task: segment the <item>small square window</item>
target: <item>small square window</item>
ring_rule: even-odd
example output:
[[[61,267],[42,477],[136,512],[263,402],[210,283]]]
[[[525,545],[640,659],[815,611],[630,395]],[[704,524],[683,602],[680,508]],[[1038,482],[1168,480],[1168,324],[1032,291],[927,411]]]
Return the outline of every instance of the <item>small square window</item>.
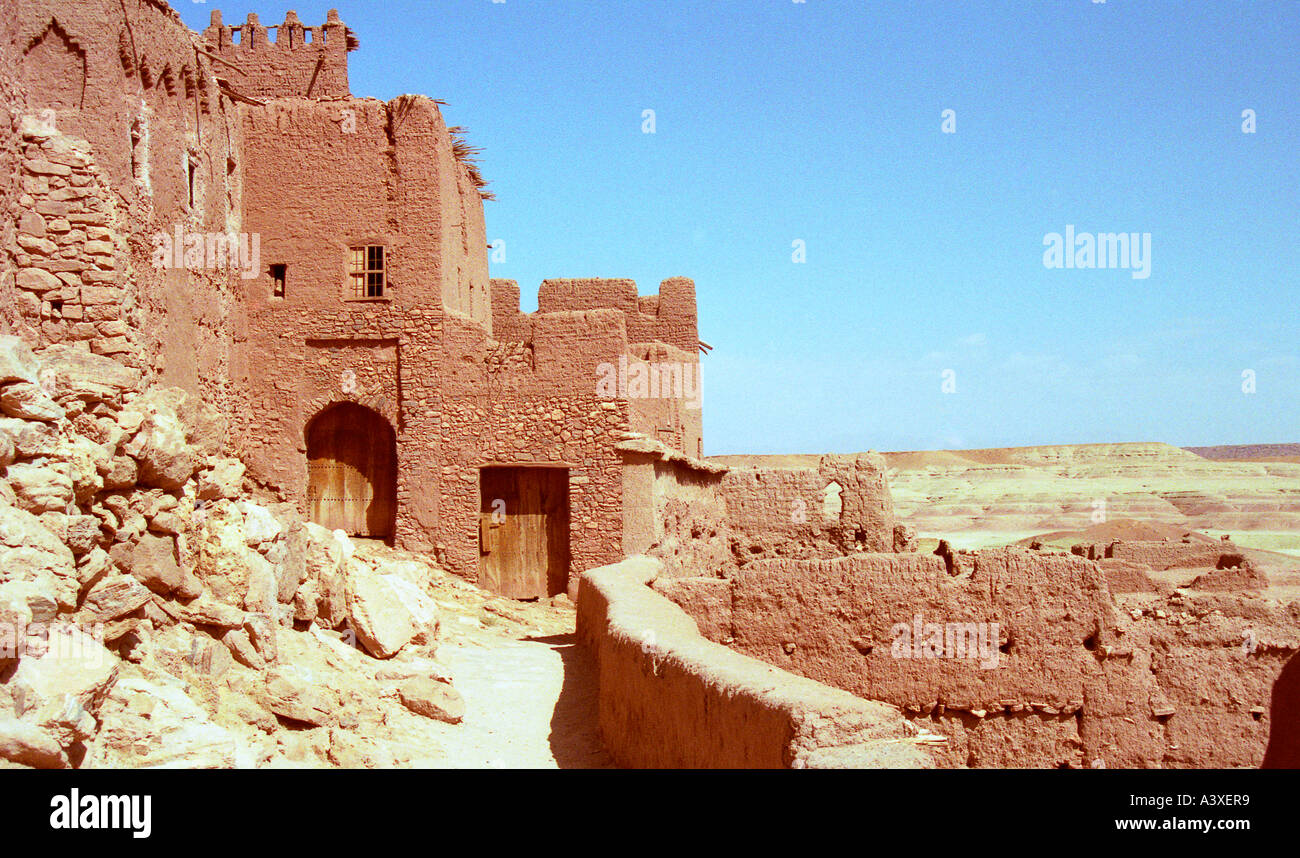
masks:
[[[376,298],[383,297],[386,283],[385,270],[385,247],[377,245],[350,248],[349,274],[351,282],[352,298]]]

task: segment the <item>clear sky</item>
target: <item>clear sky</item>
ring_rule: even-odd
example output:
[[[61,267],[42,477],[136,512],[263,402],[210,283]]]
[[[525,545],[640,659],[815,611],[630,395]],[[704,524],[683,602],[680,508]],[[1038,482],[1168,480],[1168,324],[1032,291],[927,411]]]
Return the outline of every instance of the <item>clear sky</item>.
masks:
[[[313,26],[335,5],[361,41],[349,64],[353,94],[388,99],[409,91],[442,99],[448,124],[466,126],[498,201],[485,203],[489,240],[504,240],[505,261],[492,263],[492,276],[519,280],[525,310],[535,309],[536,288],[545,277],[633,277],[647,294],[664,278],[684,274],[697,282],[701,338],[715,347],[704,363],[705,453],[838,452],[1157,440],[1188,446],[1300,441],[1300,4],[1291,0],[927,0],[923,2],[844,0],[455,0],[263,3],[171,0],[189,26],[202,30],[213,7],[232,25],[256,11],[264,25],[279,24],[290,7]],[[1045,235],[1075,233],[1150,233],[1150,276],[1136,279],[1132,270],[1045,267]],[[945,110],[955,112],[955,134],[942,130]],[[1255,133],[1243,133],[1245,110],[1254,111]],[[654,133],[645,133],[645,110],[654,110]],[[794,262],[796,240],[806,248],[806,262]]]

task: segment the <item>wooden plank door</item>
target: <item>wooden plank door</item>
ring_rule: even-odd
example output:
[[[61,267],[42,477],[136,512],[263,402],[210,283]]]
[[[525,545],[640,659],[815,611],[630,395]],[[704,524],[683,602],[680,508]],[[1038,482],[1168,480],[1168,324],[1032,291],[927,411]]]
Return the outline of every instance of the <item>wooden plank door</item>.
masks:
[[[497,468],[481,470],[480,549],[480,586],[515,599],[543,598],[563,590],[563,584],[556,590],[557,568],[562,563],[567,580],[568,547],[567,468]]]
[[[308,477],[307,500],[311,521],[330,529],[341,529],[350,535],[375,538],[391,537],[395,515],[396,453],[392,430],[381,416],[361,406],[343,404],[321,413],[308,427]]]

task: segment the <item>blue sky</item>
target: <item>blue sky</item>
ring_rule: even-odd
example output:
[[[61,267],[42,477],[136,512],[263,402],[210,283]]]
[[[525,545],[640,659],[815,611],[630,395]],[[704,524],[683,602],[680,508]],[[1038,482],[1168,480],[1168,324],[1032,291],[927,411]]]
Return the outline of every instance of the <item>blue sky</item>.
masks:
[[[504,240],[506,255],[491,275],[519,280],[528,311],[545,277],[634,277],[645,294],[667,276],[688,275],[697,282],[701,337],[715,348],[704,360],[705,453],[838,452],[1157,440],[1186,445],[1300,442],[1300,2],[1089,0],[870,2],[843,0],[607,0],[426,0],[422,2],[259,3],[171,0],[189,26],[201,30],[214,7],[233,25],[253,11],[273,25],[292,7],[312,26],[334,5],[362,42],[349,65],[353,94],[387,99],[412,91],[445,100],[448,124],[466,126],[498,201],[485,203],[489,240]],[[1068,226],[1080,233],[1151,233],[1150,277],[1135,280],[1127,269],[1046,269],[1043,238]],[[1242,112],[1255,111],[1256,133],[1244,134]],[[955,111],[955,134],[941,130],[944,110]],[[654,134],[643,133],[644,110],[654,110]],[[792,261],[796,239],[806,246],[806,262]],[[1247,370],[1254,372],[1254,393],[1242,391]]]

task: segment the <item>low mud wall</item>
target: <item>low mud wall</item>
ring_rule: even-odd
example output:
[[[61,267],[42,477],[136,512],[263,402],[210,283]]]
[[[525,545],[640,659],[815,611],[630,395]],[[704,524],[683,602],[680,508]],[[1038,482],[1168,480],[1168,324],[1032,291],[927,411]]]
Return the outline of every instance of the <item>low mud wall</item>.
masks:
[[[953,572],[935,555],[861,554],[834,560],[771,560],[757,562],[725,579],[706,577],[656,581],[655,588],[688,611],[705,634],[740,653],[868,699],[894,704],[918,725],[949,739],[931,750],[937,765],[959,767],[1232,767],[1261,765],[1273,718],[1268,708],[1278,674],[1297,646],[1297,603],[1280,604],[1255,594],[1184,591],[1137,596],[1118,604],[1097,564],[1076,556],[1010,549],[979,551]]]
[[[702,637],[694,621],[682,609],[647,585],[658,576],[662,565],[654,558],[634,555],[617,564],[588,571],[582,577],[577,617],[579,638],[592,650],[598,664],[598,722],[601,736],[612,757],[622,766],[644,768],[931,767],[923,736],[891,705],[865,700],[745,656]]]

